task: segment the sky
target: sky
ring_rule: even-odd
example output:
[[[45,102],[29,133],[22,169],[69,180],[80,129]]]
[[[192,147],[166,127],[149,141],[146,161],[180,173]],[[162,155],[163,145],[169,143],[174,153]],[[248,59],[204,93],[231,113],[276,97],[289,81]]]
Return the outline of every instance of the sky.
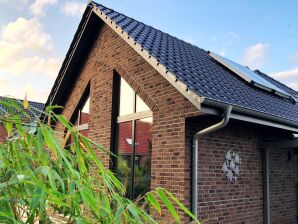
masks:
[[[298,91],[298,0],[281,1],[277,0],[232,0],[228,1],[210,0],[186,0],[182,1],[172,0],[100,0],[96,1],[104,5],[193,44],[206,50],[210,50],[253,69],[259,69]],[[82,0],[0,0],[0,96],[11,96],[22,99],[27,91],[28,100],[45,102],[51,89],[76,30],[88,1]]]

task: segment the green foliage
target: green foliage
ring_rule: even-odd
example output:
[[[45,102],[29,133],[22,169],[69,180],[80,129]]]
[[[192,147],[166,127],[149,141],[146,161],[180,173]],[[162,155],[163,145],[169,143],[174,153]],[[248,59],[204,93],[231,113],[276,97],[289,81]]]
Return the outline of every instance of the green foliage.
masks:
[[[99,150],[105,152],[109,157],[109,151],[80,134],[63,116],[54,114],[55,107],[48,107],[45,113],[49,122],[46,124],[40,121],[33,123],[28,113],[37,114],[41,112],[31,108],[25,110],[14,100],[0,102],[5,105],[7,113],[1,117],[1,121],[4,125],[8,134],[7,141],[0,146],[0,223],[51,223],[58,214],[68,223],[157,223],[157,217],[152,215],[165,212],[177,222],[181,219],[176,207],[199,223],[187,209],[169,192],[161,188],[151,191],[134,201],[125,198],[125,189],[122,184],[110,170],[106,168],[100,159],[96,156],[95,151]],[[72,144],[66,148],[64,142],[67,140],[56,138],[65,134],[56,132],[49,124],[53,121],[61,123],[72,140]]]

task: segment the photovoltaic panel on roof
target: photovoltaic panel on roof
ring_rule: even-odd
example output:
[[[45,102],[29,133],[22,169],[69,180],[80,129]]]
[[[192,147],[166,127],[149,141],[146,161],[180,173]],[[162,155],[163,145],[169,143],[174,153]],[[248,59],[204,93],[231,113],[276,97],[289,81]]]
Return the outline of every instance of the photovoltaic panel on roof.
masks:
[[[209,55],[213,58],[218,62],[226,67],[230,70],[232,71],[247,82],[255,86],[268,91],[276,93],[276,94],[284,97],[291,98],[291,95],[283,90],[279,88],[272,83],[268,81],[247,67],[244,66],[230,60],[224,57],[209,51]]]

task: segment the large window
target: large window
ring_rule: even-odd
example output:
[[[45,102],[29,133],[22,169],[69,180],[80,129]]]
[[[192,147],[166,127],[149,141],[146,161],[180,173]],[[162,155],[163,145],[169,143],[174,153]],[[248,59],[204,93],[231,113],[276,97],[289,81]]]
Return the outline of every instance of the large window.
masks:
[[[152,139],[151,128],[152,130],[152,113],[149,108],[132,89],[125,80],[121,78],[120,82],[119,105],[119,113],[117,119],[117,134],[116,155],[117,153],[116,171],[117,175],[127,189],[127,198],[134,199],[150,190],[151,172],[151,161]]]

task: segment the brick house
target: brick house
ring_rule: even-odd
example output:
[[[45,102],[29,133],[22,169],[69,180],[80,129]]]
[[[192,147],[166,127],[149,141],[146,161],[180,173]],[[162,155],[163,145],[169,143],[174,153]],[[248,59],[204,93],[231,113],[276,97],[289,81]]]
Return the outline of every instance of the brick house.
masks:
[[[32,121],[39,118],[40,112],[41,111],[43,110],[44,106],[44,104],[42,103],[31,101],[29,101],[29,108],[28,113],[30,116],[30,118]],[[0,143],[2,143],[6,141],[7,135],[6,130],[2,123],[0,121]],[[2,103],[0,102],[0,118],[5,117],[5,116],[8,112],[10,115],[10,113]],[[22,100],[14,99],[8,97],[0,96],[0,101],[5,101],[7,102],[9,98],[10,99],[13,100],[22,107],[23,107],[23,102]],[[31,111],[33,112],[30,112]]]
[[[127,197],[134,198],[157,186],[165,187],[175,194],[178,198],[202,220],[209,220],[208,223],[297,223],[296,198],[297,166],[295,149],[298,145],[294,133],[298,133],[298,93],[259,71],[253,71],[212,52],[208,52],[94,2],[90,2],[86,9],[51,92],[46,105],[61,105],[65,108],[57,111],[73,122],[89,137],[114,152],[118,157],[109,159],[103,156],[102,152],[96,152],[105,162],[106,166],[114,170],[127,188]],[[62,125],[58,123],[56,129],[62,131]]]

